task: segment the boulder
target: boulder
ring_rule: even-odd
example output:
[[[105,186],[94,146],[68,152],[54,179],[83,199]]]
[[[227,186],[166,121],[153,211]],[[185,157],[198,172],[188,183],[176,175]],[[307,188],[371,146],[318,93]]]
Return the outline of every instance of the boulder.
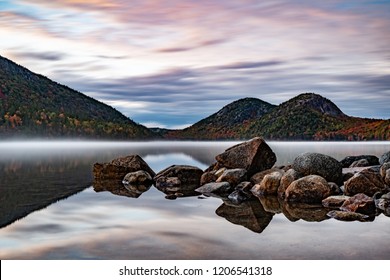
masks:
[[[340,208],[340,210],[344,211],[355,212],[363,214],[375,214],[375,206],[373,198],[361,193],[359,193],[345,200],[345,201]]]
[[[390,187],[390,162],[387,162],[383,164],[380,169],[380,174],[382,177],[386,185]]]
[[[268,169],[263,171],[258,172],[251,177],[250,180],[254,185],[256,184],[260,184],[263,179],[265,175],[275,172],[279,172],[284,173],[282,169],[273,167],[273,168]]]
[[[286,190],[286,194],[285,198],[287,201],[303,203],[312,204],[321,203],[323,199],[331,195],[332,191],[326,180],[322,177],[317,175],[309,175],[292,182]]]
[[[294,169],[290,169],[286,171],[281,178],[280,183],[278,190],[278,195],[279,197],[284,199],[285,195],[285,192],[289,185],[294,181],[302,177],[302,175],[295,170]]]
[[[317,153],[304,153],[295,158],[293,165],[293,169],[300,173],[304,176],[311,175],[318,175],[331,182],[334,182],[341,185],[342,183],[342,166],[340,162],[333,158],[329,156],[323,154]]]
[[[232,192],[233,188],[228,182],[220,182],[216,183],[209,183],[202,186],[194,190],[197,192],[202,193],[208,193],[227,194],[231,192]]]
[[[390,151],[387,152],[382,155],[381,156],[379,159],[379,164],[382,165],[385,163],[390,162]]]
[[[348,156],[341,160],[340,163],[341,163],[343,168],[353,167],[351,165],[355,162],[362,160],[366,160],[368,164],[363,166],[370,166],[377,165],[379,164],[379,160],[377,156],[373,155],[359,155],[357,156]]]
[[[153,182],[153,180],[150,174],[147,172],[143,170],[139,170],[141,171],[131,172],[127,174],[126,174],[122,181],[123,184],[126,185],[151,185]]]
[[[253,194],[258,195],[275,195],[277,194],[281,179],[283,174],[280,172],[272,172],[272,173],[265,175],[262,181],[258,184],[254,185],[255,186],[251,190]]]
[[[244,169],[239,168],[235,169],[226,169],[223,173],[216,181],[217,182],[227,182],[232,186],[234,187],[241,182],[245,181],[247,178],[246,173],[248,172]]]
[[[128,156],[115,159],[108,163],[95,163],[93,167],[94,180],[118,180],[122,181],[124,177],[127,173],[134,172],[142,170],[148,172],[152,177],[155,176],[155,173],[143,159],[138,155],[132,155]]]
[[[365,169],[357,173],[347,181],[345,182],[344,187],[344,193],[347,195],[352,196],[359,193],[363,193],[369,196],[373,196],[376,192],[380,191],[384,191],[386,188],[384,181],[380,174],[370,167],[369,169]]]
[[[203,173],[203,171],[197,167],[185,165],[173,165],[161,171],[153,178],[156,183],[156,187],[160,190],[166,193],[170,187],[171,188],[170,192],[176,192],[187,193],[193,191],[200,186],[200,179]]]
[[[228,149],[224,152],[216,156],[217,164],[220,167],[225,167],[228,169],[242,168],[247,170],[247,175],[250,176],[260,171],[268,169],[272,167],[276,161],[276,156],[271,149],[262,138],[257,137],[248,141],[234,146]]]

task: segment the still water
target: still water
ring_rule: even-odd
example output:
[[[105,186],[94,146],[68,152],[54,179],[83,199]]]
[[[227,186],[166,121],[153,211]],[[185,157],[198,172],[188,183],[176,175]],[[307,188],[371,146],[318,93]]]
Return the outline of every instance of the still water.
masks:
[[[370,222],[344,222],[325,218],[326,211],[296,208],[288,206],[281,210],[277,201],[262,201],[258,199],[235,206],[219,198],[202,196],[184,197],[173,200],[165,199],[165,194],[152,187],[138,197],[124,188],[101,189],[92,186],[92,167],[94,162],[106,162],[116,157],[138,154],[157,172],[173,164],[184,164],[197,166],[204,170],[213,162],[215,156],[237,142],[18,142],[1,142],[0,147],[0,259],[390,259],[390,218],[381,214]],[[268,142],[278,157],[277,165],[290,164],[298,154],[309,151],[327,154],[339,160],[348,155],[372,154],[379,156],[390,149],[390,142],[344,143],[320,142]]]

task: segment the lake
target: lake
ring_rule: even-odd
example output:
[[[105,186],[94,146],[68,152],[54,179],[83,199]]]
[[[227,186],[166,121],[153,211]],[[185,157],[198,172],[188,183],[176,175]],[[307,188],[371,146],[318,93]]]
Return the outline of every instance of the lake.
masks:
[[[213,162],[216,155],[238,142],[38,142],[14,142],[0,142],[0,259],[228,259],[390,259],[390,217],[380,214],[371,222],[344,222],[326,218],[321,210],[290,208],[287,215],[279,209],[277,201],[261,201],[257,199],[235,206],[217,197],[195,196],[170,200],[153,186],[146,192],[133,192],[121,187],[103,189],[92,186],[92,167],[94,162],[106,162],[120,156],[138,154],[157,172],[173,164],[193,165],[205,169]],[[267,142],[277,155],[277,165],[286,165],[302,152],[318,152],[330,155],[339,160],[348,155],[372,154],[379,156],[390,149],[390,142]]]

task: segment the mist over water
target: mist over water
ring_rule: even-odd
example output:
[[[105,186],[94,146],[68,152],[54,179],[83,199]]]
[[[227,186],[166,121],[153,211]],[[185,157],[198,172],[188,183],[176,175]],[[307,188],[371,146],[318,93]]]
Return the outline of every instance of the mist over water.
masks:
[[[381,214],[372,222],[361,223],[357,222],[346,223],[331,219],[320,222],[311,222],[295,209],[289,209],[292,214],[302,217],[293,223],[282,214],[265,212],[259,201],[241,205],[237,209],[219,199],[211,197],[200,199],[196,196],[168,200],[163,193],[152,187],[137,198],[128,196],[125,189],[102,190],[92,187],[92,167],[94,162],[106,162],[120,156],[138,154],[157,172],[173,164],[184,164],[197,166],[203,170],[212,163],[216,155],[238,142],[124,142],[74,141],[11,141],[0,143],[0,259],[7,259],[250,259],[390,259],[390,251],[387,240],[390,233],[390,218]],[[372,154],[379,156],[390,149],[390,142],[267,142],[276,154],[280,165],[289,164],[301,152],[318,152],[330,155],[339,160],[348,155]],[[256,216],[235,217],[237,211],[241,213],[257,213]]]

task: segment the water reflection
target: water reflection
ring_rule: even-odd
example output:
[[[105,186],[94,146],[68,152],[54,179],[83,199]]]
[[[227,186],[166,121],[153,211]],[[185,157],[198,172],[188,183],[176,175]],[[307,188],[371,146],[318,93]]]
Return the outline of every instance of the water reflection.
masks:
[[[214,156],[231,146],[232,142],[214,143],[155,143],[119,143],[71,145],[52,145],[45,149],[45,143],[35,146],[3,146],[0,142],[0,228],[0,258],[35,259],[194,259],[316,259],[320,258],[335,259],[377,259],[390,258],[389,246],[383,246],[390,232],[389,219],[383,215],[376,216],[373,223],[347,223],[328,218],[321,207],[316,208],[282,203],[276,197],[256,198],[235,206],[223,197],[179,197],[175,200],[164,199],[164,195],[154,187],[124,187],[119,181],[113,184],[104,182],[94,183],[92,177],[92,167],[94,162],[106,162],[118,157],[138,153],[157,172],[173,164],[188,164],[204,169],[214,160]],[[333,147],[329,144],[313,146],[308,142],[302,146],[271,142],[271,145],[278,157],[278,164],[286,164],[302,151],[318,151],[332,155],[332,147],[338,159],[348,154],[380,154],[389,149],[389,143],[368,145],[365,150],[351,151],[351,147],[343,145]],[[348,238],[354,231],[354,239]]]
[[[107,191],[115,195],[123,196],[133,198],[139,198],[142,194],[150,189],[151,185],[148,186],[144,185],[125,185],[121,182],[123,181],[109,180],[94,180],[93,184],[93,188],[97,193]]]

